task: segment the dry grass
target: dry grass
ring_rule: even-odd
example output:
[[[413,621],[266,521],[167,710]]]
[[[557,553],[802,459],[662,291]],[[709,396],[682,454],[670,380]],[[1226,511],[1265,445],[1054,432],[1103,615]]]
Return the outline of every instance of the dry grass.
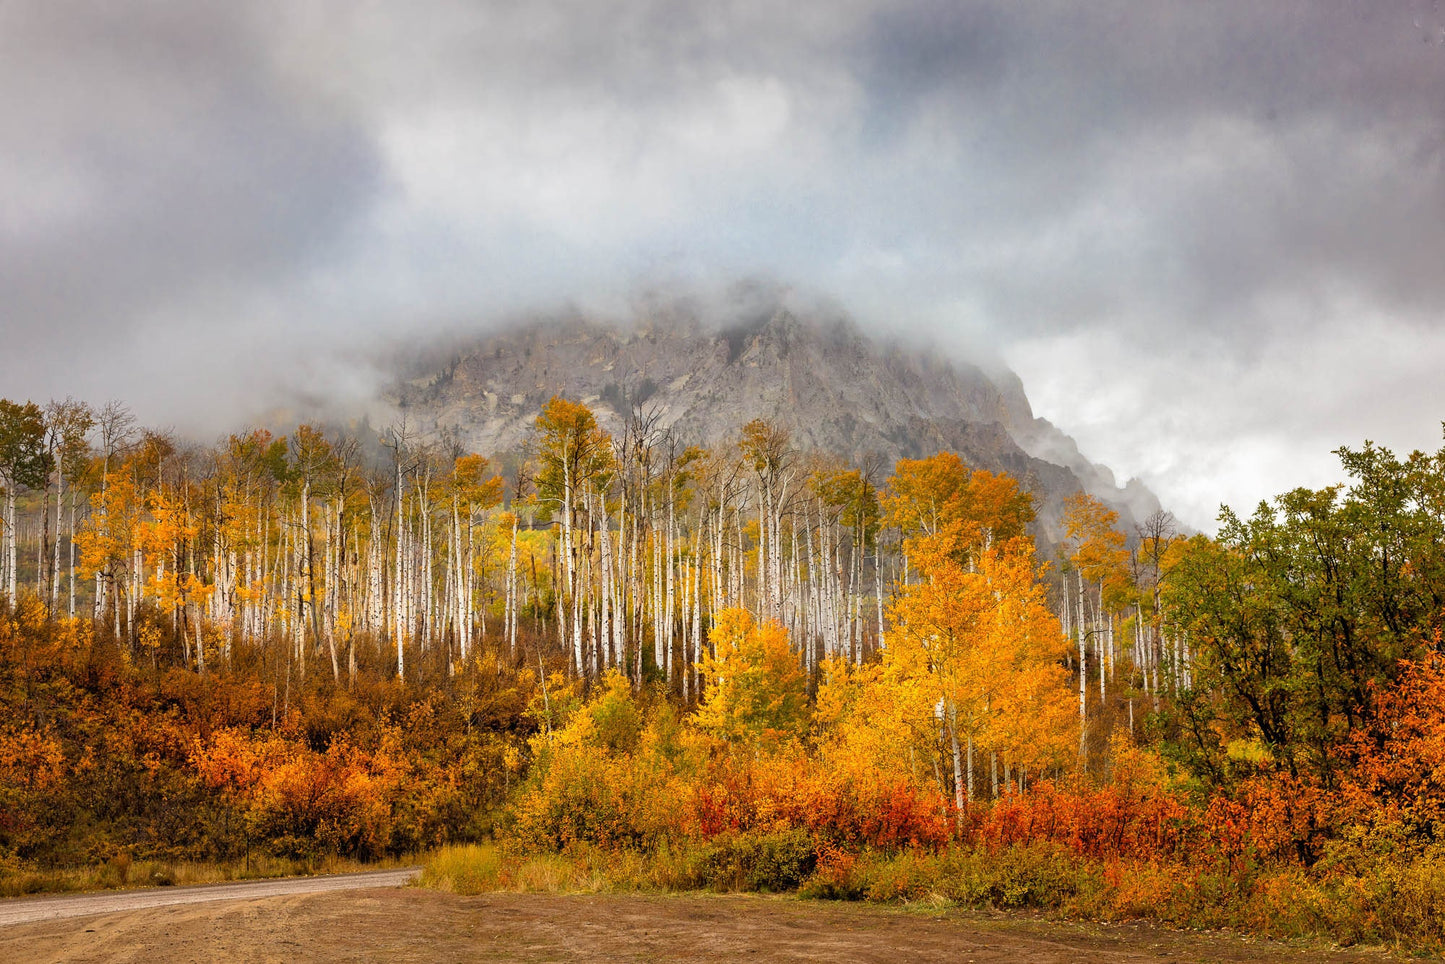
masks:
[[[1419,951],[1445,948],[1445,859],[1427,855],[1402,865],[1376,863],[1353,873],[1311,874],[1297,867],[1242,866],[1204,861],[1194,865],[1090,860],[1057,845],[1037,844],[992,851],[965,849],[829,855],[798,886],[758,877],[759,862],[737,867],[738,845],[699,844],[690,849],[644,853],[575,845],[560,853],[528,853],[497,845],[463,845],[441,848],[426,859],[420,885],[466,895],[492,892],[570,894],[639,893],[691,890],[794,890],[803,897],[891,903],[933,908],[956,906],[1031,909],[1071,918],[1114,921],[1149,919],[1187,929],[1227,929],[1287,940],[1328,939],[1343,945],[1380,944]]]

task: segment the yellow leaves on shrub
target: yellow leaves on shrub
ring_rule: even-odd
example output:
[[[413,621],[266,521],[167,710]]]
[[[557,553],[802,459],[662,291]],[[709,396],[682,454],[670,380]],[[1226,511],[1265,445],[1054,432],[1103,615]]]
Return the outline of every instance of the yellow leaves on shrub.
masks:
[[[28,790],[41,790],[59,786],[66,776],[64,753],[60,741],[48,734],[23,729],[18,731],[0,734],[0,786],[22,788]]]
[[[808,720],[806,677],[782,627],[772,623],[757,625],[748,611],[734,608],[720,611],[711,635],[713,653],[705,653],[699,667],[707,681],[703,702],[694,716],[695,726],[723,742],[753,746],[764,743],[774,744],[803,736]]]

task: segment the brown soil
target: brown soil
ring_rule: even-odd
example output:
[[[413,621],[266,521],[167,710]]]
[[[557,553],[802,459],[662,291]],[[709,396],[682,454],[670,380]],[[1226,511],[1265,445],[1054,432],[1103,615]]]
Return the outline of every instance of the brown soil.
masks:
[[[947,961],[953,964],[1076,962],[1358,962],[1384,960],[1382,951],[1298,949],[1221,934],[1185,934],[1145,925],[1065,924],[1027,917],[799,901],[795,899],[713,895],[607,896],[495,895],[464,897],[417,889],[374,889],[171,906],[0,927],[0,960],[22,964],[34,961],[321,961],[733,961],[778,962],[831,960],[856,962]]]

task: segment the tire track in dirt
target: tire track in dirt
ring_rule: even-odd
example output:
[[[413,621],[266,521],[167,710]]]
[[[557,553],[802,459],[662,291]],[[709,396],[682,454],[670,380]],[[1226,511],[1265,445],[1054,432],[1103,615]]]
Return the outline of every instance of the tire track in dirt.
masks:
[[[35,898],[23,898],[0,902],[0,927],[35,921],[107,914],[173,905],[234,900],[247,900],[307,893],[403,886],[420,874],[419,867],[357,873],[236,882],[176,888],[154,888]]]

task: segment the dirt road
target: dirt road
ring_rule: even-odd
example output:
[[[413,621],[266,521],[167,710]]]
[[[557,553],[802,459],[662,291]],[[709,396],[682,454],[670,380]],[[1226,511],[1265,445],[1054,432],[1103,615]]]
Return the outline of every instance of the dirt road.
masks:
[[[0,901],[0,927],[24,922],[118,913],[171,905],[265,898],[307,893],[403,886],[421,873],[419,867],[371,872],[237,882],[179,888],[155,888]]]
[[[953,964],[1104,962],[1111,964],[1200,961],[1289,963],[1381,961],[1382,953],[1291,949],[1227,935],[1188,935],[1151,927],[1060,924],[1020,917],[719,895],[609,896],[492,895],[467,898],[410,888],[313,893],[184,904],[0,927],[0,961],[15,962],[268,961],[272,962],[415,961],[612,961],[763,962],[832,961],[868,962],[947,961]]]

